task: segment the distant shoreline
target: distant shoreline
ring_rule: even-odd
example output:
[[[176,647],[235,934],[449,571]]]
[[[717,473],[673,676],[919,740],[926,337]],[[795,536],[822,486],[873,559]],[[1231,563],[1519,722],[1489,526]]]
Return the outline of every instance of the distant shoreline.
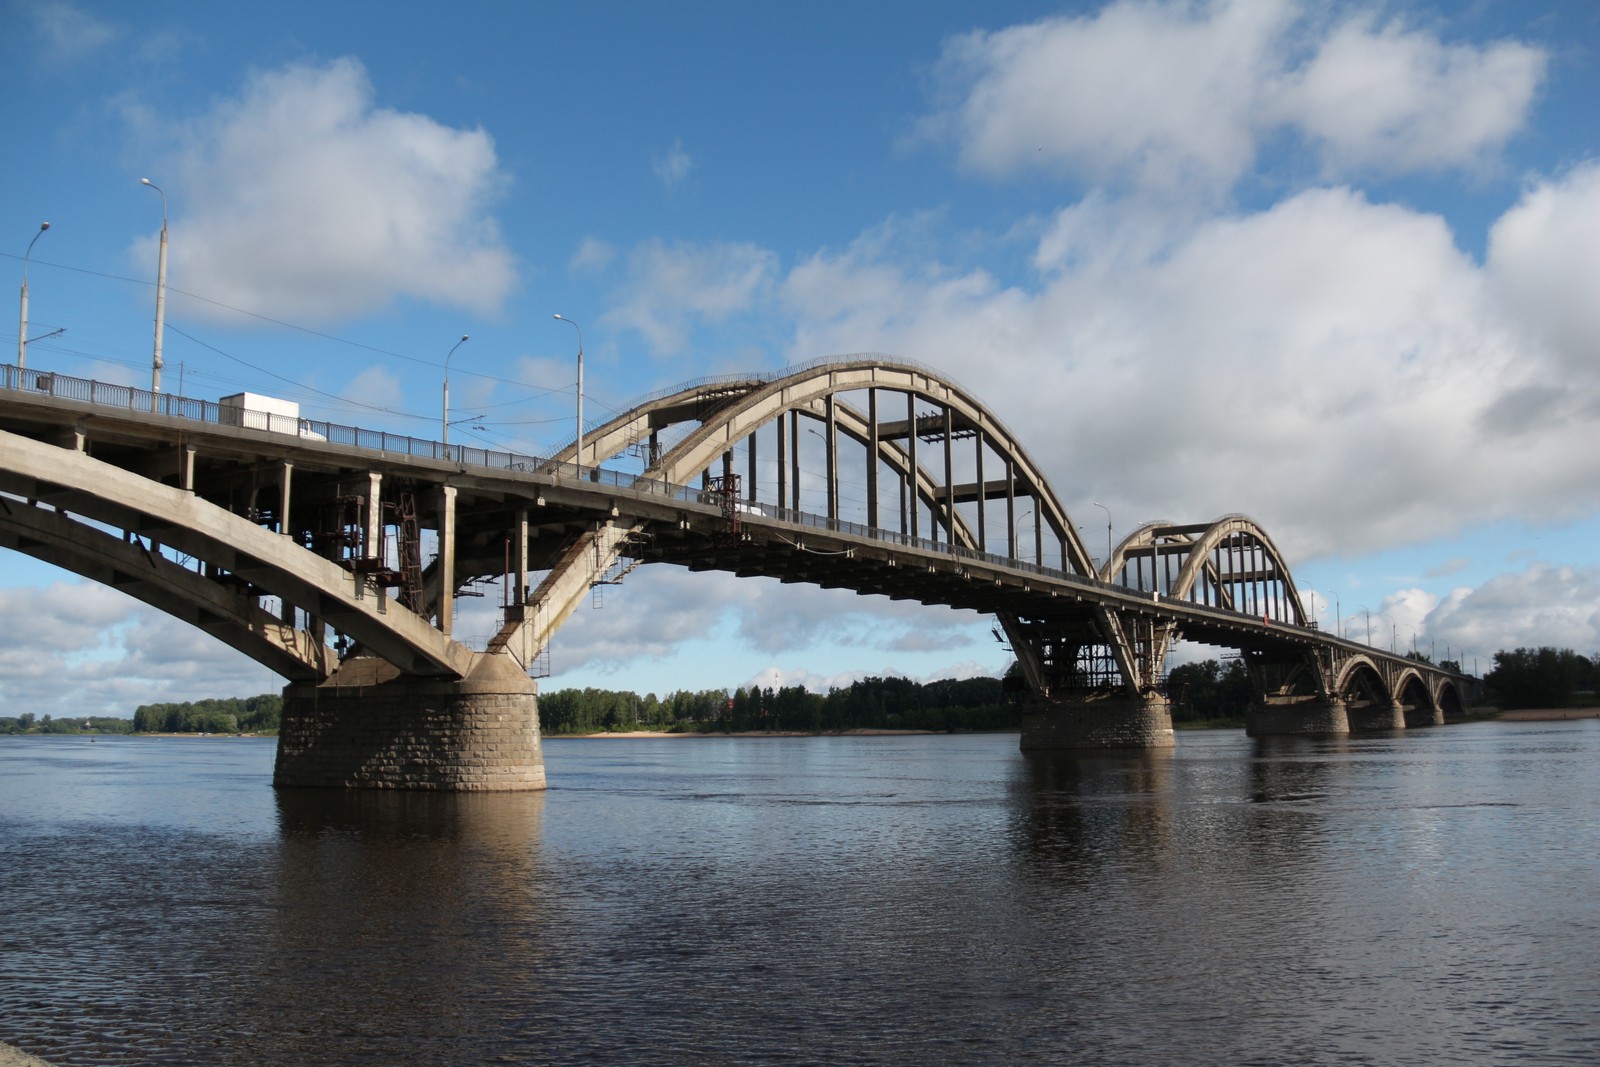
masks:
[[[1572,719],[1587,719],[1600,718],[1600,707],[1572,708],[1516,709],[1502,712],[1495,716],[1495,721],[1556,721]]]
[[[682,738],[730,738],[833,737],[910,736],[943,734],[949,731],[913,729],[887,729],[864,728],[838,731],[706,731],[626,731],[550,734],[543,735],[548,739],[589,739],[600,738],[623,739]]]

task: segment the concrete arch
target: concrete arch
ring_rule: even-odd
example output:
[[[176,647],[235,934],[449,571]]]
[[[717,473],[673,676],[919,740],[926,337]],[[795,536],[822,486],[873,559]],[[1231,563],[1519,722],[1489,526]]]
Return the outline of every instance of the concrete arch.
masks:
[[[1201,602],[1239,612],[1269,616],[1281,622],[1304,626],[1308,621],[1292,576],[1281,553],[1263,528],[1248,516],[1233,513],[1209,524],[1174,524],[1163,521],[1150,522],[1133,531],[1115,550],[1100,572],[1102,580],[1128,585],[1129,563],[1141,564],[1146,557],[1152,561],[1151,582],[1157,591],[1173,599]],[[1236,604],[1231,586],[1242,582],[1282,586],[1278,594],[1258,604]],[[1251,553],[1250,570],[1219,571],[1212,554],[1220,548],[1243,548]],[[1176,557],[1183,559],[1175,577],[1158,572],[1156,561]],[[1212,592],[1210,600],[1201,600],[1197,594],[1204,589]]]
[[[259,607],[251,596],[179,565],[140,542],[131,542],[78,520],[68,514],[0,497],[0,544],[129,595],[211,635],[290,681],[321,681],[332,669],[330,652],[309,633],[285,623]]]
[[[928,369],[875,357],[854,357],[792,369],[774,376],[748,376],[692,384],[645,401],[585,434],[581,454],[574,441],[552,458],[551,470],[576,462],[580,469],[593,467],[638,446],[645,446],[645,469],[639,480],[681,485],[691,482],[758,430],[795,411],[823,421],[864,447],[870,462],[882,462],[904,481],[937,523],[942,518],[949,542],[969,550],[981,550],[982,539],[960,515],[955,487],[944,485],[918,457],[914,445],[924,418],[885,421],[838,398],[870,389],[902,394],[941,407],[946,415],[935,431],[973,433],[1006,464],[1008,493],[1032,499],[1040,543],[1044,526],[1060,541],[1064,570],[1090,577],[1096,572],[1072,520],[1036,464],[1013,434],[969,393]],[[533,594],[535,620],[509,622],[493,644],[525,664],[531,662],[596,581],[619,560],[629,539],[644,532],[643,525],[617,525],[589,530],[564,555]],[[1001,611],[998,616],[1036,691],[1044,688],[1043,671],[1016,616]],[[660,432],[687,424],[691,428],[682,438],[663,449]],[[1131,665],[1130,653],[1119,647],[1118,658]],[[1107,641],[1124,645],[1113,632]],[[897,443],[903,435],[911,447]]]
[[[78,452],[6,433],[0,444],[8,491],[126,531],[136,531],[224,570],[322,620],[409,674],[460,679],[470,672],[476,653],[432,628],[426,620],[406,610],[390,610],[384,594],[368,588],[363,577],[304,551],[288,539],[190,493],[136,475]],[[241,641],[240,650],[251,656],[260,651],[253,641]],[[180,595],[179,610],[188,610],[182,599],[198,599],[192,588]],[[237,635],[236,627],[223,627],[218,636]]]
[[[1406,727],[1427,726],[1442,721],[1442,713],[1438,706],[1436,696],[1419,670],[1406,666],[1394,679],[1392,685],[1396,703],[1402,711]]]
[[[679,485],[690,481],[758,429],[793,410],[824,418],[823,406],[834,396],[871,389],[907,394],[949,410],[958,430],[974,432],[1011,466],[1013,480],[1036,504],[1044,521],[1063,545],[1063,560],[1067,571],[1093,577],[1094,568],[1070,517],[1035,462],[1005,426],[964,389],[924,368],[873,357],[855,357],[797,369],[774,377],[751,377],[692,385],[643,403],[586,434],[581,457],[571,444],[554,457],[554,462],[577,462],[588,467],[614,457],[667,428],[691,422],[696,426],[681,440],[647,463],[646,476]],[[871,450],[875,439],[873,418],[842,402],[833,408],[839,429]],[[945,490],[919,460],[916,478],[920,499],[939,505],[938,492]],[[877,455],[906,473],[910,463],[910,452],[879,440]]]
[[[1374,660],[1362,653],[1350,657],[1341,664],[1332,689],[1345,703],[1358,703],[1351,698],[1365,698],[1366,702],[1388,706],[1393,704],[1393,696],[1381,670]]]

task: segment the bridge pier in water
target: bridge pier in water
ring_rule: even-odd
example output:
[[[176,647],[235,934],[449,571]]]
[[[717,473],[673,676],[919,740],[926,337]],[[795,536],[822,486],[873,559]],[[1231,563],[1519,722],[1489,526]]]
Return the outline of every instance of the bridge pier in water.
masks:
[[[1331,700],[1312,700],[1290,703],[1254,703],[1246,711],[1246,733],[1252,737],[1310,735],[1334,735],[1349,734],[1351,727],[1349,709],[1343,701]]]
[[[1091,750],[1140,750],[1173,748],[1175,743],[1169,703],[1164,696],[1154,694],[1134,697],[1120,693],[1096,698],[1039,702],[1024,708],[1020,747],[1024,751]]]
[[[326,682],[286,686],[274,776],[275,787],[365,788],[434,791],[537,791],[546,788],[537,706],[537,686],[509,656],[480,654],[467,677],[457,680],[408,677],[376,657],[351,657]]]

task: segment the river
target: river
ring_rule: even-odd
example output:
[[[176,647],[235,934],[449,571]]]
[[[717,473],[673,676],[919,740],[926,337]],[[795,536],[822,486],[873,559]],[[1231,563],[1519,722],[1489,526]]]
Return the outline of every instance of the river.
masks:
[[[61,1064],[1207,1064],[1595,1064],[1600,1054],[1600,720],[1552,723],[1478,723],[1353,738],[1252,741],[1233,731],[1181,733],[1176,753],[1092,758],[1026,758],[1015,735],[547,740],[548,794],[460,796],[272,790],[273,740],[0,736],[0,1039]]]

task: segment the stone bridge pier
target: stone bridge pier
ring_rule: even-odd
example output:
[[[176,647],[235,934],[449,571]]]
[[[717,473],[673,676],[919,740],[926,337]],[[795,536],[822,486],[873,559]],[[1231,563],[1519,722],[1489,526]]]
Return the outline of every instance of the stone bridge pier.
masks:
[[[1169,702],[1160,693],[1131,697],[1120,691],[1102,697],[1038,702],[1024,709],[1020,748],[1025,751],[1132,749],[1141,750],[1174,748],[1175,740]]]
[[[406,676],[382,659],[370,656],[351,656],[325,682],[289,684],[285,690],[274,777],[274,786],[452,791],[538,791],[546,788],[537,705],[537,685],[510,656],[479,653],[467,676],[458,680]]]

